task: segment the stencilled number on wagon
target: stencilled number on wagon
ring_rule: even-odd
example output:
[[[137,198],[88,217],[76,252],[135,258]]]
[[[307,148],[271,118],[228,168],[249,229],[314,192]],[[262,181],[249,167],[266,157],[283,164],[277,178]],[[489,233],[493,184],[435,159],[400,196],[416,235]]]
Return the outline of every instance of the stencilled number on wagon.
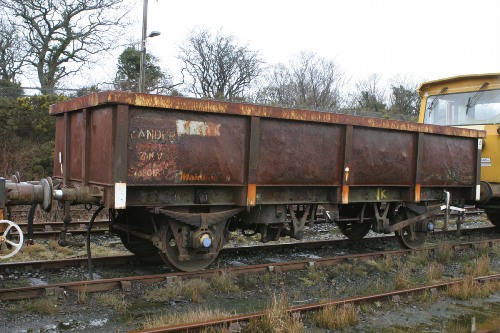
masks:
[[[156,151],[144,152],[138,151],[140,158],[139,156],[140,161],[161,161],[165,153]]]
[[[378,201],[387,199],[386,190],[382,188],[377,188],[377,192],[376,197]]]

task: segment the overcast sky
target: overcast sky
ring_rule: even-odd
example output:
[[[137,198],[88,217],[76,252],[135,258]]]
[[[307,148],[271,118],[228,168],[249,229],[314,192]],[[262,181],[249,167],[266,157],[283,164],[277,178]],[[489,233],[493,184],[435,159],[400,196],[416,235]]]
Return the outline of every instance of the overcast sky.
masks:
[[[335,1],[310,0],[306,1],[286,0],[254,0],[250,1],[226,0],[149,0],[148,31],[158,30],[162,35],[148,39],[148,50],[161,59],[163,67],[175,76],[181,68],[177,58],[178,48],[189,32],[196,28],[207,28],[215,32],[220,28],[224,34],[234,35],[239,43],[246,44],[253,50],[257,51],[268,64],[287,62],[301,51],[312,51],[321,56],[335,61],[352,81],[364,79],[370,74],[377,73],[387,80],[396,75],[409,75],[418,80],[427,80],[464,74],[495,72],[500,72],[500,1],[426,0],[353,0]],[[131,30],[132,38],[140,39],[142,18],[142,0],[130,0],[136,2],[138,22]]]

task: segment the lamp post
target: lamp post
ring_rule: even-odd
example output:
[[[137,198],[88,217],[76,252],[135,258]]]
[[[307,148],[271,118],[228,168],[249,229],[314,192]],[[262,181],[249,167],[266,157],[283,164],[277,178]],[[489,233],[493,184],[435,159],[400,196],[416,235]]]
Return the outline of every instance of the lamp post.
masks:
[[[143,0],[143,19],[142,28],[141,51],[140,63],[139,84],[139,92],[145,92],[145,76],[146,54],[146,39],[149,37],[154,37],[160,35],[160,31],[153,31],[147,36],[147,20],[148,0]]]

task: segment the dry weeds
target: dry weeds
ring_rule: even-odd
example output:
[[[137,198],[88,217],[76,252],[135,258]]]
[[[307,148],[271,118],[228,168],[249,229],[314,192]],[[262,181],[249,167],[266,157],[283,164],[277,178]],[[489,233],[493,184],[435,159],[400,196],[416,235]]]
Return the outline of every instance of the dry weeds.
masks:
[[[322,309],[311,315],[311,322],[315,325],[321,328],[325,328],[331,330],[342,330],[348,327],[356,325],[359,321],[359,315],[357,310],[353,304],[348,303],[340,306],[327,306]]]
[[[444,266],[438,263],[434,262],[433,262],[431,263],[430,263],[427,269],[427,279],[429,282],[438,281],[442,279],[444,272]]]
[[[150,301],[159,302],[164,302],[169,301],[175,298],[188,298],[195,302],[201,302],[203,298],[202,295],[207,294],[210,290],[210,284],[206,280],[198,279],[192,279],[187,281],[183,281],[179,283],[172,283],[158,289],[148,291],[145,296],[146,300]]]
[[[473,279],[473,275],[467,275],[464,281],[461,283],[451,285],[447,290],[447,293],[450,297],[455,298],[461,300],[468,300],[472,298],[472,295],[474,291],[476,283]]]
[[[142,324],[142,329],[151,329],[157,327],[168,326],[188,323],[197,322],[220,319],[228,317],[233,314],[216,309],[195,309],[195,310],[184,312],[186,313],[172,313],[162,314],[151,316],[146,317]],[[217,330],[218,333],[222,330]]]
[[[397,272],[394,278],[394,288],[397,290],[410,288],[413,284],[411,280],[411,274],[413,266],[413,263],[409,262],[410,263],[402,263],[400,260],[397,265]]]
[[[437,251],[437,261],[442,264],[446,264],[449,263],[452,257],[453,253],[453,250],[452,245],[446,242],[442,242],[438,247],[436,251]]]
[[[33,312],[38,314],[49,315],[54,315],[57,311],[57,297],[48,297],[46,298],[42,298],[34,300],[26,300],[20,301],[9,307],[8,308],[9,311],[17,313],[28,312]]]
[[[303,332],[304,328],[302,321],[294,318],[287,312],[288,303],[285,295],[283,293],[279,296],[273,295],[272,302],[266,314],[263,318],[255,320],[251,320],[248,325],[246,331],[250,333],[259,333],[263,332],[276,333],[296,333]]]
[[[216,291],[223,292],[236,292],[240,290],[239,286],[236,284],[234,274],[233,275],[230,271],[224,270],[219,274],[215,275],[212,280],[212,286]]]
[[[128,309],[130,305],[125,299],[125,295],[118,294],[114,293],[107,293],[105,294],[98,294],[93,297],[98,304],[105,307],[110,307],[122,314],[127,312],[127,308]]]

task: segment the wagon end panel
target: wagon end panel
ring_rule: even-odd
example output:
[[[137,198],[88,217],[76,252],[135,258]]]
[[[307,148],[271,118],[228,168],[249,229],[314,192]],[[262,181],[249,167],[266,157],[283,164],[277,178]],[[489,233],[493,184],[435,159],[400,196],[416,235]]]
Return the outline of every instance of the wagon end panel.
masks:
[[[115,117],[112,105],[93,110],[90,115],[90,120],[87,131],[89,134],[88,142],[90,153],[87,164],[88,172],[88,181],[97,184],[114,185],[113,170],[116,162],[114,156],[115,145],[122,145],[126,143],[122,142],[115,142],[114,133],[114,127]]]
[[[84,136],[85,130],[84,117],[81,111],[62,113],[56,117],[55,145],[54,150],[54,162],[53,175],[57,178],[64,178],[66,182],[75,182],[79,183],[82,180],[84,172],[82,165],[82,153]]]

